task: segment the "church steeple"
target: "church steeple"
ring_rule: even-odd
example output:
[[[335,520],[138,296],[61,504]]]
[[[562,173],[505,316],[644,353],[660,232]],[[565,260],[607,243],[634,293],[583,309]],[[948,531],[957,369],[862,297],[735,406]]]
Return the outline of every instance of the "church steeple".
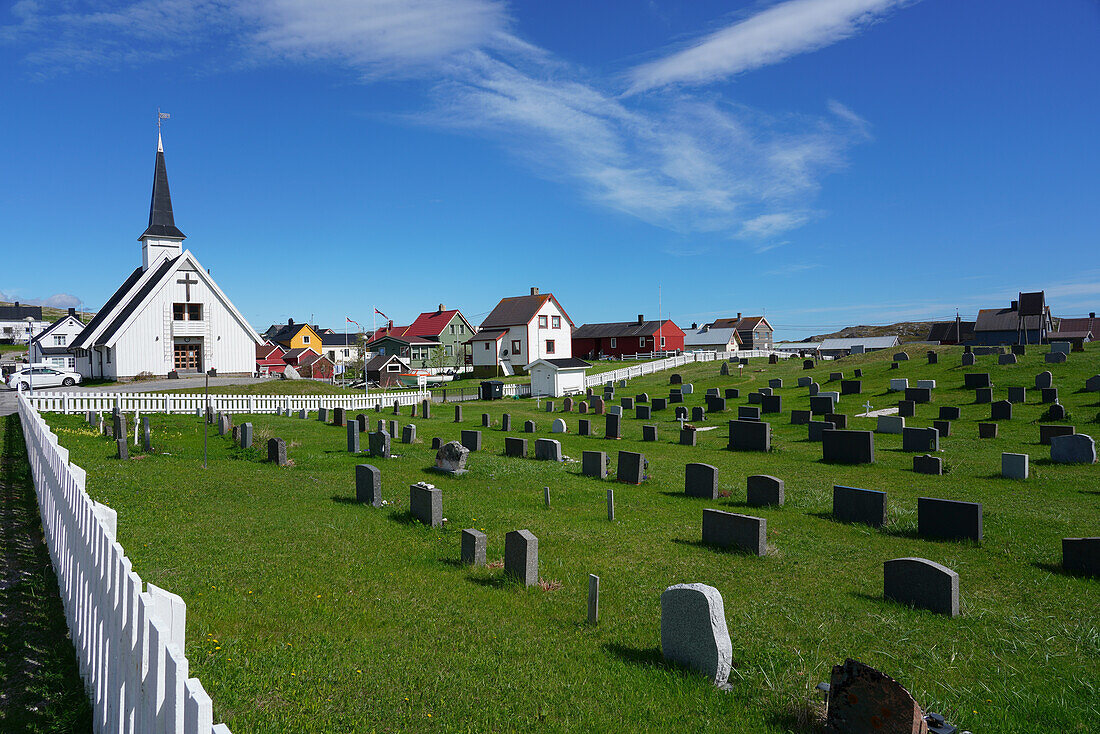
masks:
[[[159,259],[162,253],[171,256],[179,255],[182,250],[182,242],[187,236],[175,226],[166,168],[162,140],[159,131],[148,226],[139,239],[143,245],[143,265],[146,270]]]

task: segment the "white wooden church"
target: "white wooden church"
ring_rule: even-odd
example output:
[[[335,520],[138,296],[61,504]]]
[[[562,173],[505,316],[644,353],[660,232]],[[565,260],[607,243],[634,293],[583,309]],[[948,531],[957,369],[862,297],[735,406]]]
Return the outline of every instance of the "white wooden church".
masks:
[[[255,371],[255,347],[264,342],[190,251],[181,247],[186,236],[175,226],[162,143],[159,134],[148,227],[138,239],[142,244],[142,265],[136,268],[71,344],[77,370],[85,378],[127,380],[143,374],[164,377],[173,370],[181,376],[215,369],[219,375],[248,375]]]

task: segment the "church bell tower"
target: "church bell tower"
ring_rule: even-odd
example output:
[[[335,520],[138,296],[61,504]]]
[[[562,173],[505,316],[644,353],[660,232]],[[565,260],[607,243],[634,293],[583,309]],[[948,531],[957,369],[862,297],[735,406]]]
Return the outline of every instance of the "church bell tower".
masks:
[[[142,242],[143,270],[147,270],[165,255],[175,257],[182,253],[182,243],[186,236],[174,225],[174,220],[161,136],[158,131],[158,142],[148,226],[138,240]]]

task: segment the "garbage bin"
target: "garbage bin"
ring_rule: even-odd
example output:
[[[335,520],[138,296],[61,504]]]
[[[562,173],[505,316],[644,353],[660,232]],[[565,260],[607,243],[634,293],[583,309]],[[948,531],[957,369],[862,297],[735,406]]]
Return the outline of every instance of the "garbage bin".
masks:
[[[480,390],[480,399],[485,400],[494,400],[503,398],[503,382],[498,380],[481,381]]]

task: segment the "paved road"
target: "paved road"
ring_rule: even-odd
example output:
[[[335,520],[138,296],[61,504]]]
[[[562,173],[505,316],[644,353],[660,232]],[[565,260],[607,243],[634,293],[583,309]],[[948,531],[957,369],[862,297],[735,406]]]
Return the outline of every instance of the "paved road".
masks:
[[[175,380],[164,380],[148,381],[109,386],[82,386],[47,388],[35,392],[143,392],[201,387],[206,383],[202,376]],[[0,416],[16,413],[17,405],[15,391],[0,386]],[[274,381],[269,378],[235,377],[215,377],[210,379],[210,386],[249,384]]]

